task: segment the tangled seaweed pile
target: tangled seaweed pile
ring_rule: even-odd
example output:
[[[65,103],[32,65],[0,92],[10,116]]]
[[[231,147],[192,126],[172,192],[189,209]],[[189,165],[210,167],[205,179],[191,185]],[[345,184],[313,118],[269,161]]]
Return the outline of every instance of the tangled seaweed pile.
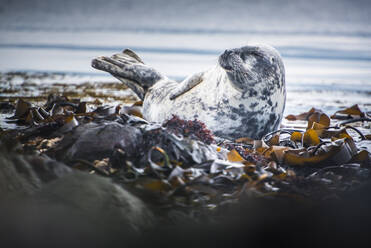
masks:
[[[214,210],[227,204],[238,202],[242,196],[288,198],[304,200],[310,202],[340,197],[341,193],[356,187],[370,180],[370,153],[367,149],[370,143],[370,133],[362,133],[369,130],[370,117],[356,106],[336,112],[331,118],[319,110],[314,109],[296,116],[290,115],[285,118],[292,123],[299,121],[308,123],[306,129],[285,128],[268,134],[261,140],[255,140],[245,137],[232,141],[214,137],[204,124],[199,121],[182,120],[176,116],[161,125],[150,123],[140,117],[140,102],[130,107],[94,105],[51,93],[43,106],[36,106],[19,98],[15,106],[9,103],[2,103],[8,113],[14,113],[8,121],[27,127],[10,130],[2,130],[0,136],[1,140],[16,140],[22,144],[22,153],[44,154],[77,170],[81,170],[111,178],[125,189],[135,190],[138,194],[148,194],[155,198],[158,205],[187,210],[196,208]],[[361,126],[362,132],[356,126]]]

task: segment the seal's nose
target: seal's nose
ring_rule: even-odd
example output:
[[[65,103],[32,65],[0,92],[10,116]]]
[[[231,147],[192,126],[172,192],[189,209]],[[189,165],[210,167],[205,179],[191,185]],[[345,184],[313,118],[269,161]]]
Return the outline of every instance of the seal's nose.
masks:
[[[222,68],[226,70],[232,70],[232,66],[230,64],[230,59],[231,55],[235,52],[232,50],[228,49],[224,51],[224,53],[220,55],[219,59],[219,63]]]

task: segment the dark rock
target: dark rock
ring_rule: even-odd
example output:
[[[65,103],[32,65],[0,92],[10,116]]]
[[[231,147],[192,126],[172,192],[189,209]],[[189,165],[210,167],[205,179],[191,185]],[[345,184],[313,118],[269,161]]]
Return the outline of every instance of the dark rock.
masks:
[[[103,159],[104,158],[110,157],[115,147],[120,148],[129,154],[136,152],[137,145],[141,143],[142,135],[140,129],[126,125],[122,125],[116,122],[110,122],[108,123],[89,123],[80,125],[71,132],[65,136],[54,152],[57,159],[68,162],[78,159],[82,159],[90,161]]]
[[[52,182],[42,189],[36,196],[42,202],[51,202],[56,205],[61,206],[67,209],[73,209],[81,212],[81,215],[96,222],[96,224],[107,224],[127,229],[131,231],[139,231],[151,226],[153,220],[153,216],[142,201],[121,187],[113,183],[110,179],[77,171],[58,179]]]
[[[42,184],[50,181],[71,172],[71,169],[59,162],[52,160],[46,156],[26,155],[18,154],[17,152],[9,150],[3,143],[0,143],[0,195],[21,194],[30,194],[41,188]]]
[[[34,171],[38,176],[43,183],[46,183],[61,177],[68,173],[72,171],[70,168],[65,165],[61,163],[51,159],[46,156],[33,156],[28,158],[28,160]]]
[[[24,155],[9,149],[0,143],[0,207],[0,233],[1,243],[13,247],[22,246],[50,246],[54,247],[76,245],[77,240],[87,245],[101,245],[114,244],[116,239],[125,238],[127,242],[133,242],[140,233],[152,227],[155,219],[152,213],[142,201],[128,191],[117,185],[109,179],[74,170],[59,162],[54,161],[45,156],[31,155]]]
[[[15,106],[12,104],[8,102],[0,102],[0,113],[11,113],[15,110]]]
[[[12,154],[7,154],[2,152],[0,155],[0,195],[9,195],[14,193],[17,194],[30,194],[41,187],[41,181],[33,170],[29,163],[24,159],[26,158],[20,155],[16,156]]]
[[[0,229],[2,244],[10,243],[12,247],[23,246],[37,247],[41,246],[62,247],[79,245],[97,247],[115,244],[117,240],[128,242],[133,242],[146,230],[151,228],[154,223],[154,217],[152,213],[142,201],[107,178],[76,171],[44,185],[40,191],[29,197],[21,197],[5,202],[0,201],[0,216],[1,220]]]

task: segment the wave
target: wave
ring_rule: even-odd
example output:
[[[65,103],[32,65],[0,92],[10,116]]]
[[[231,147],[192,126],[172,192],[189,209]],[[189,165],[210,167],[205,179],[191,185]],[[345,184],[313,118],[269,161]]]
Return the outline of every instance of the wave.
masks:
[[[150,53],[173,54],[209,55],[216,55],[221,54],[223,50],[202,49],[188,48],[169,48],[155,47],[133,46],[95,46],[83,45],[61,44],[29,44],[23,43],[15,44],[5,43],[0,45],[0,49],[7,49],[11,48],[16,49],[21,49],[62,50],[94,51],[116,52],[121,51],[124,47],[128,47],[131,49],[141,53]],[[371,61],[371,52],[368,50],[352,50],[328,49],[311,47],[293,46],[277,46],[276,49],[280,52],[283,57],[290,58],[337,60]]]
[[[0,27],[0,31],[15,31],[19,32],[26,31],[31,31],[38,32],[36,31],[49,32],[99,32],[115,32],[119,33],[124,32],[147,33],[152,34],[190,34],[201,35],[199,34],[208,35],[270,35],[281,36],[294,35],[340,37],[354,37],[371,38],[371,31],[367,30],[360,31],[358,30],[300,30],[283,30],[273,29],[271,30],[267,29],[263,30],[245,29],[235,29],[231,28],[227,29],[219,28],[184,28],[176,27],[178,28],[160,27],[81,27],[75,26],[57,27],[53,26],[51,27],[29,26],[26,24],[19,25],[7,24],[3,24]]]

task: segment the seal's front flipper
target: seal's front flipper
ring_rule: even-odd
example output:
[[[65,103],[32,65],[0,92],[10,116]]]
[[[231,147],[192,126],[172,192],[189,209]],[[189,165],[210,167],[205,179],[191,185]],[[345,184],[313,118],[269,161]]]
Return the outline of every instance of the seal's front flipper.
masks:
[[[170,95],[170,100],[173,100],[184,93],[188,91],[197,85],[202,82],[203,78],[204,72],[199,72],[188,77],[183,81],[174,89]]]

